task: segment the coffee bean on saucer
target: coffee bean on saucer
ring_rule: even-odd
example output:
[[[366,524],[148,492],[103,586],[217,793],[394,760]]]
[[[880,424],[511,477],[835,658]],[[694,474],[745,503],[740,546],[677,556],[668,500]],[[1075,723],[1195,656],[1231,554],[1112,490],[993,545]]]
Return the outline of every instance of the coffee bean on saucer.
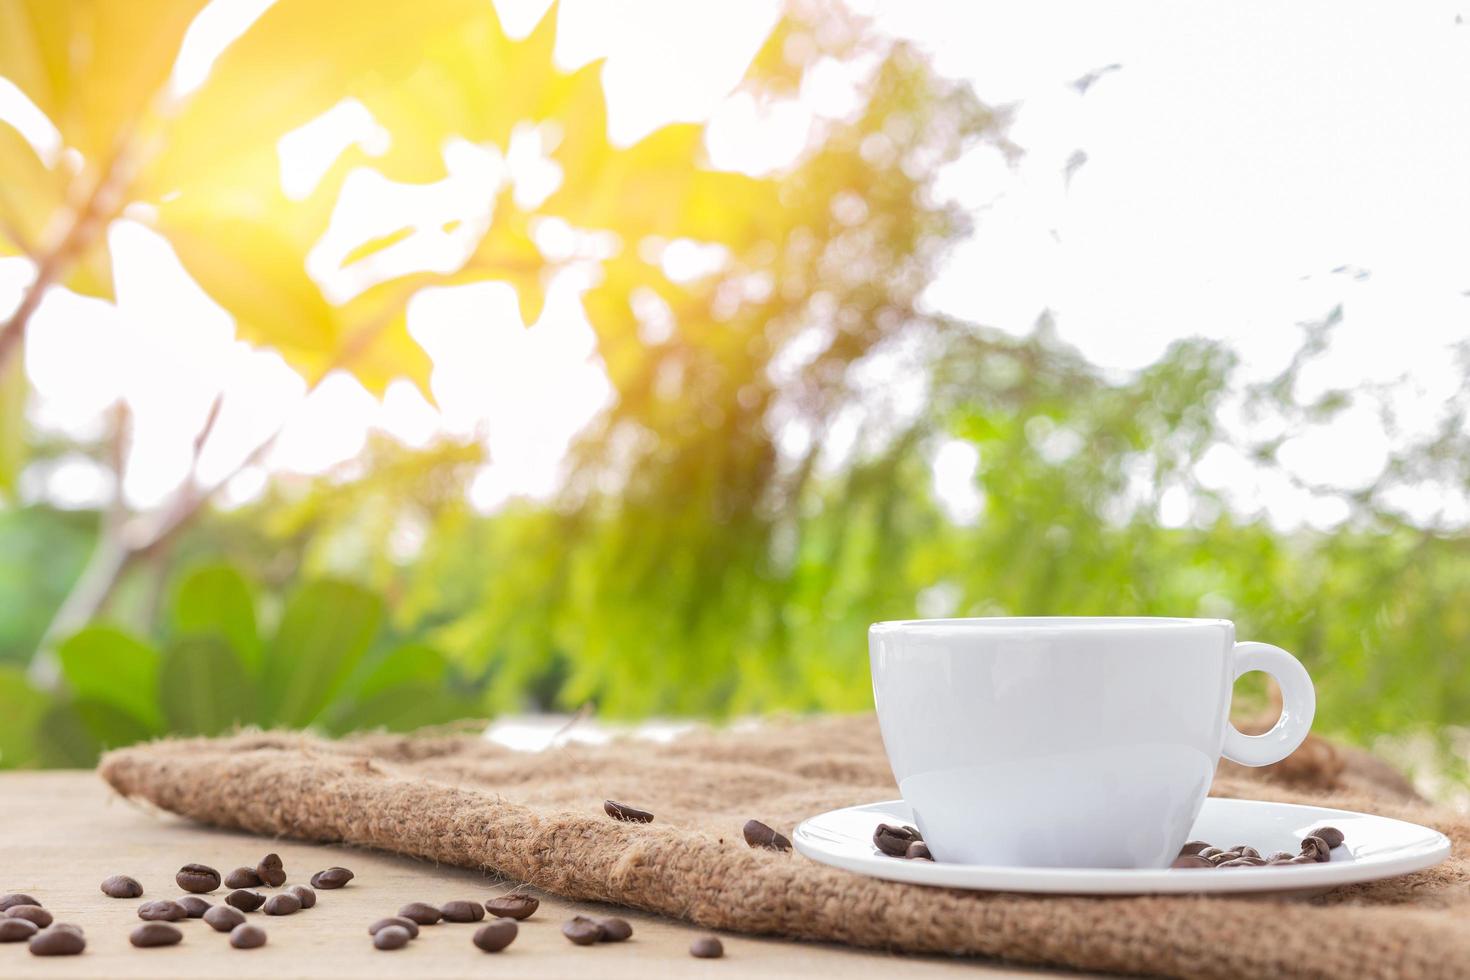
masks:
[[[1295,855],[1289,852],[1277,850],[1267,857],[1268,864],[1276,864],[1290,861]]]
[[[188,917],[187,910],[176,901],[168,900],[155,900],[142,904],[137,910],[138,917],[146,921],[178,921]]]
[[[631,937],[633,933],[631,925],[625,919],[614,917],[597,920],[602,932],[599,941],[604,942],[621,942]]]
[[[28,948],[31,954],[39,956],[54,956],[77,955],[83,952],[86,946],[86,940],[79,929],[62,927],[53,927],[38,931],[29,941]]]
[[[419,925],[412,920],[401,916],[392,916],[378,920],[369,927],[369,934],[374,935],[382,929],[391,926],[401,927],[409,933],[411,938],[416,938],[419,934]]]
[[[176,927],[165,922],[154,921],[145,923],[133,929],[129,936],[130,943],[136,947],[143,948],[175,945],[183,939],[183,932]]]
[[[654,815],[650,812],[625,804],[610,800],[605,800],[603,806],[605,812],[613,819],[626,822],[649,823],[653,821]]]
[[[1334,849],[1342,845],[1345,839],[1344,834],[1335,827],[1325,826],[1312,830],[1308,836],[1314,836],[1324,841],[1330,849]]]
[[[243,912],[253,912],[261,907],[266,901],[265,896],[259,893],[242,889],[230,892],[225,898],[225,902]]]
[[[1295,865],[1306,865],[1319,863],[1315,857],[1303,855],[1299,855],[1284,863]]]
[[[320,890],[328,890],[342,888],[355,877],[352,871],[345,868],[333,866],[315,874],[310,879],[311,887]]]
[[[34,922],[20,918],[0,917],[0,943],[16,942],[28,939],[40,930]]]
[[[1179,852],[1180,855],[1197,855],[1202,851],[1211,847],[1210,843],[1203,841],[1189,841],[1182,846]]]
[[[539,909],[539,900],[532,896],[518,893],[514,893],[487,900],[484,904],[487,912],[493,916],[519,920],[527,919]]]
[[[428,903],[418,902],[410,902],[399,909],[397,915],[407,918],[421,925],[432,925],[438,923],[442,917],[442,910]]]
[[[579,915],[563,924],[561,930],[564,936],[574,944],[586,946],[599,942],[603,937],[603,930],[601,924],[592,919]]]
[[[723,945],[717,937],[711,936],[702,936],[692,942],[689,949],[691,956],[698,958],[719,958],[723,956]]]
[[[36,925],[39,929],[43,929],[51,925],[54,920],[51,913],[39,905],[15,905],[5,911],[4,916],[8,918],[15,918],[29,921]]]
[[[42,903],[30,895],[22,893],[11,893],[0,897],[0,913],[3,913],[11,907],[19,905],[28,905],[41,906]]]
[[[1208,858],[1223,853],[1223,849],[1212,846],[1207,846],[1194,853],[1201,857]]]
[[[223,880],[223,886],[231,890],[253,888],[262,886],[263,882],[254,868],[240,867],[229,872]]]
[[[1221,868],[1244,867],[1260,867],[1265,866],[1267,862],[1259,857],[1241,856],[1222,863],[1217,866]]]
[[[267,916],[282,916],[294,914],[302,909],[302,903],[297,896],[288,892],[282,892],[268,898],[261,909]]]
[[[282,861],[278,854],[273,852],[266,855],[256,866],[255,871],[263,884],[273,888],[277,888],[284,884],[287,878]]]
[[[1261,856],[1258,850],[1248,845],[1236,845],[1230,849],[1240,856],[1247,857],[1259,857]]]
[[[217,932],[229,932],[246,921],[245,914],[235,907],[227,905],[213,906],[204,913],[202,920]]]
[[[400,949],[407,945],[412,938],[406,929],[396,925],[383,928],[372,935],[374,947],[380,950],[393,950]]]
[[[191,863],[182,867],[176,875],[176,881],[180,888],[191,893],[206,893],[216,890],[221,885],[221,878],[218,871],[206,865]]]
[[[933,858],[928,848],[926,843],[922,841],[914,841],[907,846],[904,856],[909,859],[928,860],[933,862]]]
[[[887,824],[879,824],[874,833],[873,840],[875,847],[884,854],[895,857],[904,857],[909,844],[923,839],[915,828],[907,826],[898,826]]]
[[[188,918],[202,918],[206,911],[212,907],[212,903],[196,895],[191,895],[174,900],[185,909]]]
[[[101,884],[101,891],[110,898],[135,898],[143,895],[143,889],[140,883],[134,878],[124,875],[113,875],[103,880]]]
[[[314,890],[304,885],[293,885],[286,889],[287,893],[294,895],[300,901],[302,909],[309,909],[314,907],[317,901],[317,896]]]
[[[1213,866],[1217,867],[1230,860],[1234,860],[1238,857],[1233,852],[1221,851],[1206,858]]]
[[[757,820],[751,819],[746,822],[743,828],[743,835],[746,842],[751,848],[762,848],[781,851],[790,851],[792,847],[791,841],[786,837],[767,825]]]
[[[1314,836],[1308,836],[1301,842],[1301,852],[1302,856],[1310,857],[1320,863],[1330,861],[1330,847],[1322,838]]]
[[[516,938],[518,931],[517,923],[512,919],[504,918],[495,920],[477,929],[473,937],[473,944],[484,951],[493,953],[503,950]]]
[[[1178,869],[1187,869],[1200,868],[1207,869],[1215,867],[1208,859],[1200,857],[1196,854],[1182,854],[1172,863],[1171,868]]]
[[[230,932],[229,941],[232,947],[239,949],[252,949],[264,946],[267,941],[267,933],[261,927],[243,922]]]
[[[485,917],[485,908],[476,901],[455,900],[444,903],[440,908],[444,921],[460,923],[479,921]]]

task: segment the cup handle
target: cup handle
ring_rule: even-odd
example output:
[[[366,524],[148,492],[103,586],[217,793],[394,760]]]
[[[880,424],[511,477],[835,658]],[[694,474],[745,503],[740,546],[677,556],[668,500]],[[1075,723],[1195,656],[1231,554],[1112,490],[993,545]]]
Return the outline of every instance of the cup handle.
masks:
[[[1287,757],[1302,743],[1309,731],[1315,712],[1315,691],[1307,671],[1295,657],[1281,648],[1261,642],[1239,642],[1233,648],[1233,681],[1248,672],[1258,670],[1266,672],[1276,679],[1282,691],[1282,709],[1278,722],[1267,732],[1258,736],[1246,736],[1228,721],[1223,750],[1224,757],[1240,764],[1255,767],[1273,764]]]

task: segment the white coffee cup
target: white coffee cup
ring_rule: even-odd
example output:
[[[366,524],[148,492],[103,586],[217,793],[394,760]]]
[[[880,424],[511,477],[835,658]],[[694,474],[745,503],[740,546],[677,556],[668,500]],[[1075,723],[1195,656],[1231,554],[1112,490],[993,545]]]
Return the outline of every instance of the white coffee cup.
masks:
[[[1307,736],[1316,706],[1309,674],[1293,656],[1275,645],[1236,641],[1233,622],[1209,619],[1041,617],[878,622],[869,629],[871,669],[879,722],[891,768],[933,855],[939,861],[1038,867],[1162,868],[1175,859],[1207,795],[1220,755],[1247,766],[1269,765],[1289,755]],[[1282,688],[1283,710],[1274,728],[1260,736],[1245,736],[1228,721],[1234,679],[1256,669],[1272,675]]]

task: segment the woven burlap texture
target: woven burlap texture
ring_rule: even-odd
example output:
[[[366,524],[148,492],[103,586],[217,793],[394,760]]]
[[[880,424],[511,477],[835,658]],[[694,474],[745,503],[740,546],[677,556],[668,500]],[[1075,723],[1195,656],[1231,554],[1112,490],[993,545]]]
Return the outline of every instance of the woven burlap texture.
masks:
[[[742,823],[756,817],[787,833],[802,819],[829,809],[897,796],[873,718],[858,716],[769,723],[688,734],[670,744],[628,740],[602,746],[571,744],[534,754],[511,751],[470,736],[366,736],[335,743],[295,734],[255,733],[217,739],[163,741],[111,752],[99,771],[118,793],[209,824],[314,841],[342,841],[505,875],[569,898],[612,902],[673,916],[710,928],[896,950],[997,958],[1017,963],[1178,977],[1470,977],[1470,817],[1426,804],[1386,767],[1364,754],[1312,739],[1287,763],[1260,772],[1224,765],[1212,791],[1215,795],[1311,803],[1379,813],[1437,827],[1455,840],[1452,859],[1435,869],[1313,896],[1090,898],[968,892],[897,884],[839,871],[792,854],[752,850],[742,841]],[[657,814],[651,825],[614,822],[601,811],[604,798],[624,801]]]

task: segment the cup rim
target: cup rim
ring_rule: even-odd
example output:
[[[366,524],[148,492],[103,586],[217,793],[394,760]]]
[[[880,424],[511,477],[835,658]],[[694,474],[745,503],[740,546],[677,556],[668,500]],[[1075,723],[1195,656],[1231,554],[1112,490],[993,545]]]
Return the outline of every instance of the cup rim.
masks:
[[[1048,632],[1099,631],[1133,629],[1170,629],[1212,627],[1233,627],[1232,620],[1213,618],[1126,616],[1008,616],[1000,617],[947,618],[882,621],[871,624],[869,633],[880,633],[936,630],[986,632],[1008,631],[1017,632]]]

